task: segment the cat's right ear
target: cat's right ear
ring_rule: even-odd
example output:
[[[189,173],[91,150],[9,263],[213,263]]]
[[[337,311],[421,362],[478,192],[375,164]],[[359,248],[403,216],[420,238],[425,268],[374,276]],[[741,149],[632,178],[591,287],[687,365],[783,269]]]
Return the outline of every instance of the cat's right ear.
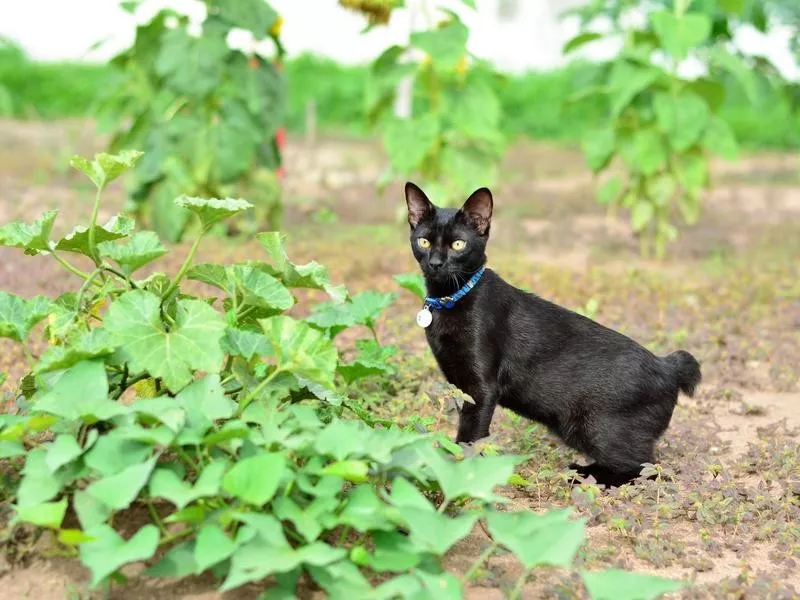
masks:
[[[417,227],[418,224],[433,214],[435,208],[423,191],[418,186],[411,182],[405,183],[405,194],[408,210],[408,221],[412,229]]]

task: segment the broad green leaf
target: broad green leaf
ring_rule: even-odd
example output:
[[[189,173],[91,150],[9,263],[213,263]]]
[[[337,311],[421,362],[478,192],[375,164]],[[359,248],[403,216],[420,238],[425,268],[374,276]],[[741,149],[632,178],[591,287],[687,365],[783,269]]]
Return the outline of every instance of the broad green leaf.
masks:
[[[194,551],[194,561],[197,566],[197,572],[199,573],[224,560],[231,556],[236,549],[237,544],[218,527],[212,524],[206,524],[200,530],[197,535]]]
[[[676,151],[681,152],[685,151],[697,142],[709,122],[710,112],[708,104],[699,96],[689,91],[685,91],[676,97],[666,93],[657,93],[653,100],[653,106],[659,126],[666,134],[670,144]]]
[[[46,502],[38,505],[17,507],[15,509],[15,520],[26,522],[36,526],[53,529],[59,529],[66,513],[68,502],[66,498],[62,498],[59,502]]]
[[[431,600],[461,600],[463,596],[462,582],[454,574],[446,572],[435,574],[426,572],[422,570],[418,570],[415,575],[422,581],[424,590],[428,592],[428,598]]]
[[[584,135],[582,142],[582,149],[589,167],[592,171],[596,173],[603,170],[608,164],[613,156],[615,150],[616,138],[614,130],[610,127],[603,127],[603,128],[591,131]]]
[[[337,369],[347,383],[375,375],[391,375],[395,370],[388,362],[398,349],[393,346],[383,346],[374,340],[358,340],[356,344],[359,354],[355,360],[346,364],[340,364]]]
[[[415,32],[410,35],[410,44],[427,53],[435,66],[445,71],[453,70],[466,53],[466,45],[469,34],[467,27],[458,20],[453,19],[441,28],[432,30]]]
[[[399,174],[409,175],[419,169],[428,154],[433,150],[439,139],[441,126],[438,118],[435,114],[427,112],[412,119],[407,119],[394,118],[388,122],[384,130],[383,143],[392,165],[393,170]]]
[[[707,78],[699,78],[685,84],[686,89],[703,98],[710,108],[712,112],[716,112],[724,102],[726,93],[724,84]]]
[[[360,460],[346,460],[342,461],[337,461],[324,468],[322,472],[327,475],[334,475],[352,483],[362,483],[368,481],[369,466],[367,462]]]
[[[294,305],[294,299],[289,291],[280,281],[268,274],[249,266],[235,265],[228,268],[228,276],[233,288],[241,298],[241,303],[278,312],[286,311]]]
[[[395,293],[383,293],[372,290],[368,290],[357,294],[353,296],[350,302],[345,305],[353,317],[355,324],[362,324],[373,329],[377,319],[380,315],[396,298]]]
[[[40,357],[38,362],[34,368],[34,373],[37,375],[69,368],[81,362],[110,355],[117,349],[106,330],[101,327],[95,327],[73,339],[66,345],[50,346]]]
[[[286,467],[286,459],[283,454],[266,452],[238,461],[234,466],[223,478],[222,487],[226,492],[233,496],[256,506],[261,506],[271,499],[277,490]]]
[[[450,134],[462,134],[468,138],[494,143],[500,140],[499,127],[502,110],[500,100],[494,87],[484,80],[478,79],[463,87],[453,96],[447,112],[447,116],[450,127]]]
[[[222,265],[211,263],[201,263],[192,266],[186,273],[186,279],[199,281],[218,288],[232,296],[234,287],[228,276],[229,271]]]
[[[403,572],[413,568],[421,562],[422,556],[415,548],[407,536],[394,531],[377,531],[372,534],[374,545],[374,551],[370,554],[365,547],[361,546],[354,547],[351,551],[350,557],[353,562],[362,566],[367,566],[378,572]]]
[[[52,210],[43,213],[41,217],[30,224],[13,222],[0,227],[0,246],[13,247],[23,249],[27,255],[35,255],[51,251],[50,237],[55,219],[58,211]]]
[[[475,513],[468,513],[452,518],[440,513],[405,506],[397,509],[410,530],[410,540],[418,550],[443,556],[451,547],[470,533],[479,516]]]
[[[352,562],[343,560],[320,567],[310,565],[306,567],[308,571],[316,582],[328,593],[330,598],[338,598],[342,599],[351,598],[371,597],[373,593],[372,588],[367,580],[358,568]],[[396,595],[387,594],[378,597],[387,599],[391,598],[402,597],[402,595]],[[403,588],[404,593],[407,588]]]
[[[265,357],[272,355],[272,346],[264,335],[253,331],[232,328],[228,328],[222,342],[223,349],[230,354],[236,356],[241,356],[249,361],[256,356]]]
[[[126,428],[118,428],[101,436],[92,448],[85,453],[83,460],[86,465],[101,475],[106,476],[114,475],[130,467],[141,463],[146,460],[152,451],[151,444],[146,443],[126,437]]]
[[[391,500],[393,505],[399,507],[407,507],[424,510],[435,511],[434,507],[424,495],[420,492],[418,488],[405,479],[398,477],[392,481]]]
[[[128,412],[128,408],[122,404],[109,399],[108,381],[104,363],[97,360],[87,360],[76,364],[63,372],[51,388],[46,391],[40,392],[31,410],[38,412],[45,412],[73,421],[81,419],[90,424],[100,420],[105,420]]]
[[[232,3],[224,0],[212,0],[208,3],[218,10],[218,17],[233,27],[248,30],[259,40],[264,39],[279,17],[277,12],[265,0],[241,0]]]
[[[387,507],[378,497],[370,484],[361,484],[349,491],[344,507],[336,519],[336,523],[347,525],[362,533],[378,530],[390,531],[395,529],[396,525],[389,519]]]
[[[701,189],[708,184],[709,175],[707,162],[702,153],[686,154],[678,158],[677,163],[678,178],[684,188],[694,195],[698,194]]]
[[[662,48],[675,59],[681,60],[687,57],[690,50],[705,43],[711,33],[712,24],[710,18],[704,14],[691,12],[679,16],[669,11],[660,11],[649,14],[650,22],[661,43]]]
[[[703,135],[702,144],[706,149],[719,155],[728,160],[735,160],[738,156],[738,145],[734,134],[729,125],[722,119],[716,116],[712,116]]]
[[[130,406],[132,411],[140,415],[146,415],[158,421],[166,426],[172,431],[177,434],[182,430],[186,422],[186,413],[183,407],[171,397],[163,396],[152,398],[137,398]]]
[[[668,593],[679,591],[687,585],[685,581],[672,580],[652,575],[629,572],[619,569],[606,569],[608,570],[594,572],[582,571],[581,575],[592,600],[654,600]]]
[[[114,155],[104,153],[96,153],[92,161],[77,155],[73,156],[69,164],[74,168],[81,171],[88,176],[98,189],[102,189],[125,172],[133,168],[143,152],[135,150],[126,150]]]
[[[177,392],[191,382],[194,369],[216,374],[221,369],[224,356],[220,343],[225,329],[225,322],[218,312],[206,303],[198,300],[177,300],[175,324],[170,331],[166,331],[160,315],[160,299],[151,293],[140,290],[134,290],[119,297],[109,308],[104,324],[105,328],[119,345],[122,358],[128,362],[132,371],[138,372],[145,371],[154,377],[160,377],[170,391]]]
[[[575,50],[589,43],[604,38],[603,34],[592,32],[582,32],[572,38],[566,42],[562,49],[562,53],[566,55]]]
[[[104,225],[94,227],[95,243],[107,243],[125,237],[133,231],[134,222],[131,218],[118,215],[113,217]],[[89,256],[90,252],[89,244],[90,228],[78,225],[55,245],[55,250],[76,253]]]
[[[92,541],[94,539],[79,529],[60,529],[57,538],[60,543],[70,546],[78,546],[81,544]]]
[[[634,231],[638,233],[645,229],[650,223],[655,216],[654,207],[647,199],[639,199],[633,206],[631,213],[631,225]]]
[[[105,242],[99,243],[97,247],[101,257],[107,257],[114,261],[122,267],[123,272],[129,275],[142,267],[166,254],[167,250],[162,244],[156,233],[151,231],[142,231],[134,234],[123,243]]]
[[[153,457],[145,462],[129,467],[118,473],[93,482],[86,488],[86,492],[110,508],[120,510],[127,508],[137,497],[142,488],[146,485],[157,461],[157,457]]]
[[[334,337],[349,327],[355,326],[355,318],[350,309],[349,304],[343,303],[331,303],[321,303],[315,307],[305,321],[319,328],[327,331],[330,337]]]
[[[112,509],[101,502],[84,490],[78,490],[74,493],[73,500],[73,505],[82,528],[85,532],[103,523],[108,519],[112,513]]]
[[[314,261],[301,265],[296,265],[291,262],[285,248],[286,234],[275,231],[257,234],[257,240],[270,256],[275,270],[272,274],[280,279],[287,286],[291,288],[308,288],[324,290],[335,302],[343,302],[347,296],[347,292],[344,286],[334,286],[330,283],[328,271],[325,267]]]
[[[212,374],[192,382],[179,393],[175,399],[178,404],[186,411],[188,424],[192,427],[205,430],[211,427],[215,421],[232,417],[236,409],[236,404],[229,398],[225,394],[218,374]]]
[[[26,448],[20,441],[4,440],[0,440],[0,459],[5,459],[20,456],[24,456],[27,452]]]
[[[80,446],[74,436],[70,434],[58,434],[53,442],[47,445],[47,452],[45,461],[51,472],[55,472],[61,467],[71,462],[80,456],[85,451]]]
[[[307,541],[311,542],[317,539],[324,529],[322,523],[328,522],[339,505],[339,500],[334,493],[330,495],[321,495],[315,498],[307,505],[301,509],[289,496],[282,496],[275,499],[273,505],[276,516],[282,520],[292,521],[298,531]]]
[[[205,467],[194,485],[189,484],[171,469],[159,468],[154,471],[149,483],[149,492],[152,497],[159,497],[167,499],[181,509],[199,498],[212,497],[218,494],[220,489],[224,472],[228,464],[224,461],[217,460]]]
[[[17,508],[39,505],[54,498],[60,491],[73,477],[75,472],[65,469],[52,473],[46,463],[47,450],[43,447],[39,447],[28,452],[22,472],[22,476],[17,493]]]
[[[227,219],[253,207],[253,205],[246,201],[241,199],[231,199],[233,198],[219,199],[215,198],[207,199],[185,196],[181,196],[174,201],[177,205],[192,212],[198,216],[204,228],[209,228],[219,222]]]
[[[634,171],[649,175],[653,174],[663,167],[667,159],[667,151],[661,133],[652,127],[635,131],[631,137],[625,139],[620,145],[620,153],[628,166]]]
[[[158,529],[155,525],[149,524],[143,527],[132,537],[126,541],[109,526],[105,524],[100,524],[86,532],[93,537],[94,541],[80,545],[79,553],[81,561],[92,572],[91,586],[95,587],[118,569],[129,563],[146,560],[152,557],[157,550],[160,538]]]
[[[624,190],[624,185],[622,179],[618,176],[613,176],[604,183],[599,189],[596,196],[598,204],[605,205],[614,204],[616,200],[620,197]]]
[[[662,71],[653,66],[642,67],[625,61],[616,61],[610,75],[609,85],[610,89],[611,115],[615,118],[619,117],[637,96],[648,88],[662,76]]]
[[[330,456],[337,460],[342,460],[360,457],[368,457],[380,463],[388,463],[394,450],[415,442],[419,440],[419,435],[394,429],[384,430],[372,429],[360,421],[353,420],[335,419],[314,437],[314,447],[318,453]]]
[[[542,515],[526,512],[507,513],[493,512],[487,516],[487,525],[495,541],[507,547],[515,553],[527,570],[539,565],[548,565],[569,568],[585,538],[585,519],[574,520],[568,519],[572,509],[552,510]]]
[[[24,299],[15,295],[0,291],[0,338],[9,338],[21,342],[25,342],[31,330],[53,310],[54,306],[45,296],[36,296],[29,300]]]
[[[261,326],[272,347],[279,368],[290,371],[296,375],[324,385],[331,385],[338,358],[336,347],[325,335],[305,323],[286,316],[277,316],[259,320]]]
[[[220,84],[226,64],[226,57],[230,51],[226,43],[224,35],[216,31],[212,33],[205,31],[201,38],[195,39],[188,35],[185,28],[177,28],[165,32],[159,39],[159,50],[154,66],[156,73],[164,79],[170,89],[178,94],[186,95],[194,99],[200,99],[208,95]]]
[[[720,0],[720,5],[726,12],[741,16],[745,8],[746,4],[745,0]]]
[[[522,458],[515,456],[477,456],[456,462],[445,459],[439,451],[431,451],[429,457],[429,465],[436,476],[444,494],[447,498],[452,500],[464,496],[490,501],[495,498],[494,490],[497,486],[506,484],[509,478],[514,471],[515,465],[521,462]]]
[[[150,577],[179,578],[186,577],[197,573],[198,569],[194,559],[194,554],[195,540],[192,539],[176,546],[169,550],[160,561],[145,571],[145,575]]]
[[[426,296],[426,290],[424,278],[420,273],[410,273],[408,274],[398,274],[393,277],[400,287],[409,291],[423,301]]]

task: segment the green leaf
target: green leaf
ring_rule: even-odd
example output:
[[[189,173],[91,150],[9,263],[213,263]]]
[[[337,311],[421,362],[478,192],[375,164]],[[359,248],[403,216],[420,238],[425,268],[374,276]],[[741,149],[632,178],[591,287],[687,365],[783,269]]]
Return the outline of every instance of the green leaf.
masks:
[[[204,27],[203,37],[196,39],[189,36],[185,28],[178,28],[167,31],[160,36],[159,52],[154,65],[155,72],[164,80],[169,89],[180,95],[186,95],[193,99],[201,99],[211,93],[221,82],[226,64],[226,58],[230,51],[226,43],[224,35],[219,31],[210,32]]]
[[[689,91],[685,91],[676,97],[666,93],[658,93],[654,96],[653,105],[657,121],[660,127],[667,135],[670,145],[678,152],[683,152],[695,144],[705,129],[711,116],[708,104],[699,96]]]
[[[136,372],[145,371],[154,377],[161,378],[170,391],[177,392],[191,382],[194,369],[216,374],[221,369],[224,356],[220,342],[225,330],[225,322],[218,312],[206,303],[198,300],[178,300],[174,326],[167,332],[161,319],[160,308],[161,301],[156,295],[140,290],[135,290],[122,295],[109,307],[104,326],[118,345],[122,358],[129,362],[130,369]]]
[[[44,212],[41,217],[29,225],[24,223],[10,223],[0,228],[0,246],[12,247],[24,249],[26,254],[35,255],[51,251],[50,237],[55,219],[58,211],[53,210]]]
[[[113,217],[104,226],[94,226],[95,243],[106,243],[123,238],[132,232],[134,226],[134,222],[131,218],[118,215]],[[90,256],[89,238],[90,236],[90,228],[82,226],[77,226],[63,238],[55,244],[55,250],[75,253]]]
[[[462,583],[454,574],[445,572],[434,574],[419,570],[415,575],[423,582],[423,589],[429,593],[428,599],[432,600],[461,600],[463,596]]]
[[[441,126],[438,116],[427,112],[419,116],[409,119],[394,118],[388,121],[385,128],[383,138],[384,147],[389,157],[393,170],[398,174],[409,175],[420,169],[427,155],[433,150],[439,139]]]
[[[26,522],[39,527],[54,529],[60,528],[67,510],[68,502],[66,498],[62,498],[59,502],[49,502],[31,506],[16,507],[16,511],[15,520]]]
[[[457,462],[445,459],[439,451],[431,451],[428,459],[430,468],[435,474],[446,497],[451,500],[464,496],[490,501],[495,499],[494,490],[497,486],[506,484],[515,467],[523,459],[516,456],[476,456]]]
[[[207,199],[185,196],[181,196],[175,200],[175,204],[196,214],[200,220],[204,228],[207,229],[217,223],[227,219],[253,207],[253,205],[245,200],[228,198],[224,199],[217,199],[215,198]]]
[[[729,125],[722,119],[716,116],[712,116],[703,135],[702,143],[705,148],[710,151],[718,154],[728,160],[735,160],[738,156],[738,145],[734,134]]]
[[[414,546],[420,550],[442,556],[455,544],[470,533],[479,516],[475,513],[469,513],[452,518],[440,513],[406,506],[397,509],[410,530],[410,539]]]
[[[393,504],[398,507],[409,507],[423,510],[434,511],[435,509],[428,499],[420,492],[418,488],[405,479],[398,477],[392,481],[391,498]]]
[[[345,480],[355,483],[362,483],[368,480],[369,465],[365,461],[359,460],[344,460],[332,463],[323,469],[322,473],[328,475],[334,475],[340,477]]]
[[[97,245],[100,256],[109,258],[121,266],[125,274],[130,275],[135,271],[166,254],[167,250],[162,244],[157,234],[151,231],[143,231],[134,233],[125,243],[102,242]]]
[[[230,557],[237,548],[237,544],[232,540],[218,527],[212,524],[206,524],[200,530],[197,535],[194,551],[194,561],[197,566],[197,573],[202,572],[214,565]]]
[[[59,434],[52,443],[48,445],[45,461],[51,472],[55,472],[64,465],[68,464],[83,454],[84,450],[78,443],[75,437],[70,434]]]
[[[236,404],[229,398],[225,394],[218,374],[212,374],[193,382],[179,393],[175,400],[186,412],[189,426],[205,430],[212,426],[215,421],[232,417],[236,409]]]
[[[229,277],[229,271],[222,265],[211,263],[203,263],[194,265],[187,271],[186,276],[187,279],[199,281],[215,287],[224,291],[230,295],[234,293],[233,285]]]
[[[296,375],[323,385],[332,385],[334,373],[338,359],[336,347],[324,334],[303,322],[287,316],[277,316],[259,320],[265,335],[271,344],[279,367]]]
[[[712,24],[710,18],[704,14],[690,12],[679,16],[669,11],[658,11],[650,14],[650,22],[661,43],[662,49],[676,59],[681,60],[687,57],[690,50],[705,43],[711,33]]]
[[[409,291],[423,301],[426,296],[426,290],[424,278],[420,273],[410,273],[408,274],[398,274],[393,277],[400,287]]]
[[[614,65],[610,76],[609,85],[611,92],[611,115],[615,118],[619,117],[623,112],[639,94],[646,90],[662,76],[662,71],[653,66],[642,67],[625,61],[618,61]]]
[[[21,342],[25,342],[31,330],[53,310],[54,306],[46,297],[40,295],[28,300],[12,294],[0,291],[0,338],[9,338]]]
[[[397,348],[393,346],[383,346],[373,339],[359,340],[355,343],[359,353],[355,360],[346,364],[340,364],[337,369],[348,384],[368,376],[379,375],[391,375],[395,370],[387,361],[396,353]]]
[[[722,9],[729,13],[732,13],[740,17],[744,11],[745,7],[745,0],[720,0],[720,5]]]
[[[378,497],[370,484],[361,484],[348,491],[346,502],[343,509],[336,519],[336,523],[347,525],[362,533],[366,533],[376,530],[390,531],[395,529],[395,524],[389,519],[387,507]]]
[[[700,153],[692,153],[679,156],[677,168],[679,181],[686,190],[695,195],[699,193],[700,189],[707,185],[708,181],[708,166],[705,157]]]
[[[387,463],[391,460],[393,452],[397,449],[415,442],[419,441],[419,435],[394,429],[374,430],[362,422],[354,420],[335,419],[314,437],[314,448],[321,454],[327,455],[337,460],[342,460],[359,457],[368,457],[380,463]]]
[[[275,499],[273,505],[276,516],[282,520],[292,521],[298,531],[307,541],[311,542],[317,539],[324,529],[322,524],[330,520],[339,504],[339,499],[335,495],[323,496],[315,497],[307,506],[302,509],[289,496],[282,496]]]
[[[239,461],[224,477],[222,481],[222,488],[231,495],[256,506],[262,506],[273,497],[277,490],[286,467],[286,459],[283,454],[266,452]]]
[[[257,356],[262,357],[266,357],[272,355],[272,347],[267,338],[262,334],[252,331],[233,328],[228,328],[222,342],[223,349],[230,354],[243,357],[248,361]]]
[[[133,168],[143,152],[135,150],[126,150],[114,155],[103,153],[96,154],[91,161],[76,154],[70,161],[71,166],[87,175],[97,188],[101,190],[125,172]]]
[[[223,475],[228,465],[225,461],[216,460],[205,467],[193,486],[186,482],[171,469],[160,468],[155,470],[149,482],[149,492],[151,496],[164,498],[173,503],[180,510],[192,502],[200,498],[218,496],[221,487]]]
[[[724,84],[705,78],[699,78],[685,84],[686,89],[703,98],[710,108],[712,112],[716,112],[724,102],[726,93]]]
[[[85,465],[103,476],[108,476],[116,474],[127,468],[145,461],[152,451],[151,444],[128,438],[125,431],[129,428],[121,427],[99,437],[96,443],[86,453],[83,458]]]
[[[136,399],[130,406],[132,410],[140,415],[146,415],[162,423],[166,426],[173,432],[177,434],[183,429],[186,421],[186,412],[172,397],[157,397],[153,398],[147,397]]]
[[[84,490],[77,490],[74,495],[73,500],[73,505],[82,528],[86,531],[104,523],[112,514],[113,510],[89,494]]]
[[[594,572],[582,571],[581,575],[592,600],[654,600],[667,593],[675,592],[687,586],[686,582],[667,579],[653,575],[628,572],[618,569],[609,569],[602,571]]]
[[[370,328],[374,328],[377,319],[380,315],[396,298],[395,293],[383,293],[372,290],[368,290],[360,293],[352,297],[351,302],[346,305],[356,324],[362,324]]]
[[[154,457],[143,463],[131,466],[116,474],[93,482],[86,489],[87,493],[110,508],[117,510],[125,509],[135,500],[142,489],[147,483],[158,458]]]
[[[62,346],[50,346],[40,357],[38,362],[34,368],[34,374],[39,375],[50,372],[67,369],[83,361],[104,357],[112,354],[116,348],[107,332],[101,327],[96,327],[82,333],[77,337],[72,339],[68,345]]]
[[[624,185],[622,180],[620,177],[615,175],[606,181],[599,189],[596,196],[598,204],[605,205],[614,204],[624,191]]]
[[[96,360],[87,360],[76,364],[62,373],[52,386],[44,392],[40,391],[31,411],[46,412],[72,421],[81,420],[91,424],[99,420],[105,420],[128,412],[128,408],[120,403],[115,402],[108,397],[109,392],[107,375],[103,362]]]
[[[32,450],[27,454],[25,464],[22,471],[23,475],[17,493],[17,508],[38,505],[54,498],[66,483],[71,480],[74,470],[71,474],[67,468],[55,473],[51,472],[46,462],[47,451],[43,446]]]
[[[194,552],[195,540],[190,540],[172,548],[160,561],[145,571],[145,575],[150,577],[179,578],[186,577],[197,573],[198,569],[194,559]]]
[[[272,276],[264,272],[249,266],[239,265],[234,265],[228,268],[228,276],[233,288],[241,298],[243,304],[280,312],[287,310],[293,306],[294,299],[289,291],[282,283]]]
[[[325,267],[314,261],[301,265],[295,265],[290,261],[285,248],[286,234],[275,231],[257,234],[257,240],[267,252],[272,260],[275,270],[272,274],[279,278],[287,286],[293,288],[307,288],[324,290],[335,302],[343,302],[347,296],[347,292],[344,286],[334,286],[330,283],[328,271]]]
[[[633,206],[631,213],[631,224],[634,231],[638,233],[642,231],[651,222],[655,215],[654,208],[652,204],[647,199],[639,199]]]
[[[582,32],[570,39],[562,48],[562,54],[566,55],[575,50],[589,43],[603,38],[603,35],[595,32]]]
[[[208,4],[218,10],[218,16],[230,26],[247,30],[253,33],[256,39],[260,40],[265,38],[278,17],[278,13],[264,0],[239,0],[233,3],[222,0],[211,0]]]
[[[515,553],[527,570],[539,565],[549,565],[570,568],[575,557],[585,538],[585,519],[569,520],[570,509],[551,511],[542,515],[527,512],[507,513],[491,512],[487,518],[487,525],[495,541],[502,544]]]
[[[639,172],[645,175],[652,175],[663,167],[667,160],[667,151],[660,132],[652,128],[635,130],[631,138],[626,138],[620,146],[620,153],[628,166],[635,172]]]
[[[86,532],[93,537],[94,541],[82,544],[79,551],[81,562],[92,572],[91,586],[95,587],[118,569],[126,564],[149,559],[154,555],[158,547],[160,537],[158,529],[155,525],[150,524],[146,525],[127,541],[120,536],[109,525],[101,524]]]
[[[612,127],[604,127],[599,129],[591,131],[584,135],[582,142],[582,149],[589,167],[595,173],[601,171],[607,166],[614,154],[616,142],[616,136]]]
[[[445,71],[453,70],[466,53],[466,46],[469,33],[467,27],[458,20],[453,19],[444,26],[438,29],[411,33],[410,40],[411,44],[427,53],[435,66]]]
[[[421,562],[422,556],[407,537],[395,531],[386,532],[382,531],[377,531],[372,534],[375,549],[371,555],[363,546],[353,547],[350,557],[353,562],[362,566],[367,566],[378,572],[403,572],[413,568]]]

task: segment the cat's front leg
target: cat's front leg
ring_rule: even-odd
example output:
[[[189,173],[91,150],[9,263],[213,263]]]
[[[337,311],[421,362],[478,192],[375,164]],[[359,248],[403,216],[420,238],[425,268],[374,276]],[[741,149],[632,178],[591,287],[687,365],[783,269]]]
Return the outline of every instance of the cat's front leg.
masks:
[[[460,412],[458,431],[456,438],[456,443],[471,443],[481,439],[489,435],[490,425],[497,402],[493,399],[485,400],[481,400],[475,399],[475,403],[465,402]]]

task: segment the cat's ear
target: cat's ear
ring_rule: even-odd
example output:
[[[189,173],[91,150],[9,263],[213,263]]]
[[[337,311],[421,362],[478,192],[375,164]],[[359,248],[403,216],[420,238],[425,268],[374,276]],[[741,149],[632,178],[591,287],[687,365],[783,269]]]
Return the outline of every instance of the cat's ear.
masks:
[[[413,229],[421,222],[434,213],[435,208],[422,190],[418,186],[411,182],[407,182],[405,186],[405,194],[408,210],[408,222]]]
[[[490,226],[493,207],[493,199],[490,190],[485,186],[474,191],[466,201],[460,210],[468,222],[479,234],[484,235],[488,234]]]

